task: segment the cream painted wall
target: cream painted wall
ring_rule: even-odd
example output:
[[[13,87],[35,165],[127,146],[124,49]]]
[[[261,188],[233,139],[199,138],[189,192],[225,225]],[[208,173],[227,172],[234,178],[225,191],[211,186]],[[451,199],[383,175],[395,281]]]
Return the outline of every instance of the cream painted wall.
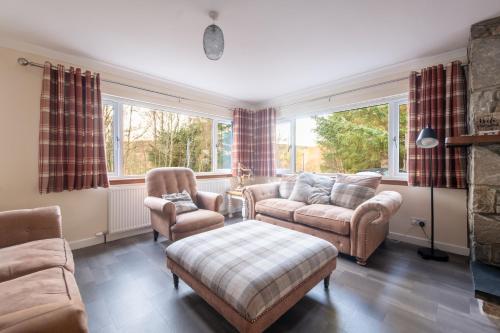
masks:
[[[443,189],[439,188],[434,190],[435,224],[435,239],[438,246],[444,250],[458,253],[468,255],[467,246],[467,207],[466,202],[467,194],[467,190],[447,189]],[[420,227],[411,225],[410,223],[412,216],[424,220],[428,223],[425,228],[428,237],[430,237],[430,188],[390,185],[381,185],[379,191],[386,190],[398,191],[403,197],[404,202],[397,214],[391,219],[390,226],[391,238],[423,245],[426,244],[424,234]]]
[[[67,65],[68,63],[28,53],[0,47],[0,157],[0,211],[13,209],[28,208],[50,205],[61,205],[63,217],[63,231],[66,238],[71,241],[93,238],[96,233],[107,229],[107,218],[108,210],[106,189],[88,190],[42,195],[38,194],[38,138],[39,110],[42,70],[34,67],[23,67],[17,64],[17,57],[25,57],[32,61],[42,63],[46,60]],[[230,117],[231,113],[224,108],[180,102],[154,94],[110,84],[103,84],[102,89],[103,93],[131,98],[194,111],[200,111],[222,117]],[[161,82],[149,80],[103,66],[86,67],[79,64],[86,69],[99,71],[104,78],[137,85],[151,89],[177,93],[191,97],[225,105],[235,104],[237,101],[228,100],[185,89],[165,89],[166,85]]]
[[[107,189],[77,191],[43,195],[38,194],[37,162],[38,146],[39,99],[41,86],[41,69],[31,67],[25,68],[17,64],[17,58],[23,56],[40,63],[46,60],[67,65],[69,63],[37,55],[0,47],[0,153],[2,157],[0,161],[0,211],[57,204],[61,206],[63,215],[63,230],[66,238],[71,241],[84,240],[107,228]],[[436,189],[436,207],[437,241],[445,244],[450,249],[464,252],[467,244],[466,190]],[[381,190],[387,189],[399,191],[404,196],[404,203],[401,209],[392,220],[390,230],[396,239],[404,235],[406,241],[423,242],[422,231],[410,225],[410,217],[420,217],[429,221],[429,189],[388,185],[382,185]],[[98,64],[87,67],[81,62],[77,62],[80,66],[101,72],[103,77],[152,89],[176,93],[226,105],[237,105],[238,102],[189,90],[185,88],[171,87],[164,83]],[[175,100],[144,92],[109,84],[103,84],[103,93],[152,102],[172,107],[180,107],[194,111],[202,111],[222,117],[230,117],[230,112],[226,108],[210,107],[186,103],[180,104]],[[335,100],[336,106],[399,94],[406,91],[406,82],[400,82],[344,96]],[[304,107],[280,110],[281,114],[287,116],[304,113]],[[306,110],[325,110],[324,100],[321,104]],[[302,94],[301,98],[313,95],[314,91]],[[286,102],[292,98],[284,98],[275,102]],[[380,75],[379,81],[391,76]],[[357,83],[350,83],[349,87],[355,87]],[[391,77],[399,76],[400,70]],[[320,89],[315,93],[322,93]]]

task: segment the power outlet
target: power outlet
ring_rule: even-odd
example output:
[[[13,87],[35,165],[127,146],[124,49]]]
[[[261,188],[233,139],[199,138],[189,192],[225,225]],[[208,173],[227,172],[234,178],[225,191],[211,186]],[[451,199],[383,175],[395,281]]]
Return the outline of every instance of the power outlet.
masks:
[[[411,225],[416,226],[420,226],[422,227],[426,225],[426,221],[424,219],[415,217],[411,217],[410,222]]]

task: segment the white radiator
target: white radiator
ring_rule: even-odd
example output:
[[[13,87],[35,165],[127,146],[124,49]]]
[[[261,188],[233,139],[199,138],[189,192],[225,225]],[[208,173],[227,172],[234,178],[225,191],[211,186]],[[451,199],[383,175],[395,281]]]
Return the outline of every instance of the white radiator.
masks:
[[[145,185],[118,186],[111,187],[109,191],[108,206],[109,217],[108,220],[108,233],[111,234],[137,229],[150,226],[150,216],[149,210],[145,208],[143,203],[144,199],[147,195]],[[223,179],[217,179],[197,180],[197,186],[198,190],[218,193],[223,195],[224,199],[224,203],[220,210],[225,213],[227,205],[225,193],[230,187],[230,181],[228,177]]]
[[[109,217],[108,220],[108,233],[112,234],[145,227],[150,226],[150,216],[149,210],[144,207],[143,201],[147,195],[145,185],[134,186],[119,186],[111,187],[109,191],[108,206]]]

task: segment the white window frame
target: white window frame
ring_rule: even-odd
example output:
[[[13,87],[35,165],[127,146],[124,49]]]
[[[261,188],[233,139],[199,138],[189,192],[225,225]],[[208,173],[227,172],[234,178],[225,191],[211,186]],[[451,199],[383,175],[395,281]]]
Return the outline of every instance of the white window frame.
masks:
[[[278,122],[290,121],[292,130],[292,170],[283,170],[286,172],[297,173],[296,164],[296,121],[299,119],[316,116],[325,116],[337,112],[348,111],[371,106],[386,104],[388,104],[388,146],[388,175],[384,176],[383,179],[408,180],[408,174],[399,172],[399,106],[402,104],[408,104],[408,94],[401,94],[399,95],[376,99],[363,102],[350,104],[328,109],[318,112],[300,114],[302,115],[291,118],[282,118],[278,119]],[[277,170],[277,173],[280,174],[282,170]]]
[[[217,165],[217,123],[232,124],[232,118],[220,117],[190,110],[179,109],[162,105],[134,100],[111,95],[103,95],[102,104],[113,105],[113,124],[114,172],[107,173],[111,179],[122,178],[136,178],[143,175],[123,175],[122,147],[123,121],[123,104],[139,107],[151,108],[157,111],[161,111],[185,115],[195,117],[200,117],[212,120],[212,127],[211,132],[212,142],[212,168],[210,172],[196,172],[196,174],[225,173],[229,173],[231,169],[219,169]]]
[[[290,125],[290,131],[289,135],[290,141],[290,168],[286,169],[282,168],[277,168],[275,172],[279,175],[285,174],[289,174],[294,172],[295,156],[295,152],[294,154],[295,148],[295,141],[294,137],[295,129],[295,119],[291,119],[283,118],[278,121],[276,125],[282,124],[285,123],[289,123]],[[278,151],[276,147],[275,151],[276,157],[276,165],[278,164],[277,161],[277,155]],[[277,143],[276,141],[276,145],[277,147]]]
[[[232,126],[232,121],[227,119],[213,119],[212,126],[213,126],[212,131],[212,162],[213,170],[218,173],[231,173],[231,168],[227,169],[221,168],[219,168],[218,163],[217,149],[218,139],[218,124],[231,124]],[[231,142],[233,139],[233,133],[231,129],[231,135],[232,139]],[[232,161],[231,159],[231,163],[232,165]],[[215,170],[214,168],[215,165]]]

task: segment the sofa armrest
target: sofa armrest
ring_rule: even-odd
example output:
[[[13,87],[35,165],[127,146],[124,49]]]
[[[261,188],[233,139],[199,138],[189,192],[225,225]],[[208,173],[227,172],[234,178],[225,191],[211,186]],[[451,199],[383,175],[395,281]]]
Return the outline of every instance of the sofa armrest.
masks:
[[[60,208],[57,206],[51,206],[32,209],[28,209],[0,212],[0,248],[28,242],[42,239],[55,238],[62,238],[62,225]]]
[[[223,201],[223,197],[221,194],[213,193],[214,192],[197,191],[197,198],[198,206],[201,208],[213,211],[218,212],[221,205]]]
[[[385,238],[387,236],[389,220],[398,210],[402,203],[402,197],[398,192],[392,191],[382,191],[356,208],[351,219],[351,254],[359,258],[367,259],[371,254]]]
[[[244,199],[246,200],[248,213],[247,214],[249,219],[254,219],[256,214],[255,213],[255,206],[257,202],[263,200],[273,198],[279,198],[279,182],[251,185],[244,188],[243,193]]]
[[[174,203],[170,201],[160,198],[151,196],[147,196],[144,201],[144,205],[151,210],[152,213],[160,216],[170,225],[175,224],[176,220],[176,208]]]

